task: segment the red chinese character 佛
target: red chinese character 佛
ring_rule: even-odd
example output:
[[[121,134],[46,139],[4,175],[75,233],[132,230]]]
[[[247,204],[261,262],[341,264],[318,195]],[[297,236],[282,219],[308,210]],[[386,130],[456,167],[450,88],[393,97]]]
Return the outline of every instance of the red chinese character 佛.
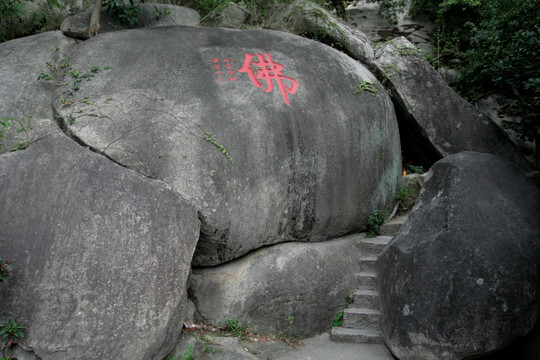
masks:
[[[276,63],[274,62],[269,54],[265,52],[264,54],[256,54],[258,62],[253,60],[254,55],[249,53],[246,54],[243,66],[237,72],[246,72],[254,85],[258,88],[262,87],[262,83],[258,80],[262,80],[266,81],[266,85],[265,92],[271,92],[273,89],[273,81],[276,80],[286,104],[289,105],[288,94],[295,94],[298,88],[298,82],[292,78],[284,76],[282,71],[284,67],[282,64]],[[258,67],[256,75],[251,65],[252,61],[254,66]],[[283,81],[285,80],[289,82],[291,86],[286,86]]]

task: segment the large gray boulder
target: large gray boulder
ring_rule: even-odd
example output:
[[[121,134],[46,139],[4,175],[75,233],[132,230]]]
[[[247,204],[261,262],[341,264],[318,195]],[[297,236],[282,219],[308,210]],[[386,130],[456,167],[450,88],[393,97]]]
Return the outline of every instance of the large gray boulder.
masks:
[[[138,12],[139,22],[133,27],[141,28],[174,25],[182,25],[195,26],[199,25],[200,15],[196,10],[180,6],[160,4],[139,4],[139,14]],[[85,40],[89,38],[89,27],[92,9],[67,17],[62,23],[60,29],[65,35],[73,38]],[[100,33],[103,33],[125,29],[127,26],[109,16],[106,8],[102,8],[100,23],[101,28]]]
[[[219,27],[223,27],[238,28],[242,26],[247,22],[251,15],[251,13],[243,7],[231,1],[221,12],[217,24]]]
[[[59,30],[22,38],[6,42],[0,44],[0,76],[2,80],[0,84],[0,119],[5,118],[21,119],[27,129],[35,126],[35,122],[29,119],[49,118],[53,117],[51,103],[55,90],[54,81],[38,81],[38,77],[42,71],[48,72],[47,63],[54,66],[63,59],[76,44],[75,40],[65,37]],[[3,144],[1,152],[5,152],[12,146],[16,146],[21,142],[26,142],[32,139],[33,131],[17,133],[22,128],[13,120],[13,131],[6,133],[6,139],[0,139]],[[1,131],[7,131],[3,127]]]
[[[398,115],[401,135],[405,152],[420,160],[427,168],[442,157],[464,151],[476,151],[500,156],[516,164],[525,170],[531,169],[517,148],[500,128],[496,124],[453,91],[423,57],[418,49],[403,36],[390,41],[381,49],[377,51],[374,65],[389,87]]]
[[[104,34],[80,44],[71,55],[72,70],[80,70],[78,92],[73,89],[73,76],[67,75],[64,80],[69,86],[58,90],[54,106],[66,129],[81,142],[125,166],[151,177],[165,181],[197,207],[202,224],[201,236],[194,259],[194,266],[215,265],[229,261],[260,247],[286,241],[322,241],[360,230],[374,209],[388,209],[393,205],[400,169],[400,152],[397,122],[391,101],[367,69],[347,56],[319,43],[290,34],[265,30],[236,30],[171,26]],[[370,81],[381,91],[357,93],[359,84]],[[91,74],[94,65],[101,70]]]
[[[539,317],[540,247],[540,194],[532,182],[514,165],[503,159],[491,155],[472,152],[465,152],[450,156],[436,163],[429,172],[417,206],[399,232],[378,259],[379,289],[381,300],[382,326],[386,343],[394,354],[401,360],[413,359],[440,360],[468,359],[498,350],[530,331]]]
[[[0,285],[1,315],[11,314],[26,321],[26,336],[18,342],[21,347],[34,353],[40,359],[163,359],[174,344],[181,330],[186,296],[186,284],[192,257],[199,233],[199,224],[195,210],[167,185],[160,181],[148,179],[80,146],[65,136],[50,121],[42,121],[37,136],[38,140],[22,151],[0,155],[0,252],[2,259],[12,261],[14,268],[13,277]]]
[[[294,33],[317,39],[322,42],[333,43],[336,47],[345,52],[355,59],[360,61],[365,64],[370,64],[374,57],[374,53],[368,39],[365,34],[358,30],[350,27],[345,23],[337,19],[325,9],[310,1],[304,0],[297,0],[287,7],[283,12],[283,19]]]
[[[357,234],[326,242],[314,243],[290,243],[274,245],[251,253],[244,257],[220,266],[193,269],[190,285],[195,305],[201,316],[214,324],[224,324],[227,319],[236,319],[258,331],[269,333],[292,332],[304,337],[323,332],[331,327],[332,320],[346,305],[345,297],[353,293],[357,288],[356,274],[361,271],[358,259],[361,253],[360,241],[364,238],[364,234]],[[289,321],[289,315],[294,318],[291,325]]]

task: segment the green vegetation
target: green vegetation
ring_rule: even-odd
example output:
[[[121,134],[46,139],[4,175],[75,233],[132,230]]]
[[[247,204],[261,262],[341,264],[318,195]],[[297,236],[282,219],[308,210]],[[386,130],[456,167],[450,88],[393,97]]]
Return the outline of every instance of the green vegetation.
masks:
[[[408,165],[407,168],[408,172],[412,173],[423,174],[425,173],[423,166],[419,165],[418,166],[414,165]]]
[[[396,196],[396,201],[401,202],[407,201],[415,197],[416,193],[415,189],[408,187],[400,187]]]
[[[235,319],[227,319],[226,322],[226,327],[225,329],[232,332],[232,334],[240,339],[244,339],[246,338],[247,330],[248,326],[244,325],[243,326]]]
[[[520,118],[514,122],[507,122],[506,126],[515,131],[523,141],[536,141],[536,166],[540,169],[540,67],[537,62],[540,55],[540,0],[517,0],[509,2],[502,0],[493,0],[489,2],[482,2],[480,21],[473,29],[473,36],[470,42],[470,46],[465,53],[466,64],[461,68],[462,76],[458,87],[463,95],[473,100],[495,90],[510,99],[509,108],[509,113]]]
[[[391,64],[387,64],[383,66],[383,74],[384,78],[383,83],[386,81],[392,80],[395,75],[397,74],[401,74],[402,72],[402,70],[398,69],[395,65]]]
[[[206,140],[209,141],[220,150],[220,151],[227,159],[232,164],[234,163],[232,159],[224,147],[225,146],[220,145],[211,135],[209,132],[205,131],[204,132],[205,136],[206,134]]]
[[[0,260],[0,282],[6,281],[7,280],[12,276],[13,268],[13,267],[10,262],[5,261],[1,259]]]
[[[62,12],[65,11],[65,7],[59,0],[46,0],[37,7],[33,7],[31,14],[25,14],[27,4],[35,2],[32,0],[0,0],[0,42],[10,40],[16,37],[24,36],[41,32],[59,29],[63,17]],[[70,3],[70,0],[64,0],[63,3]]]
[[[19,338],[23,338],[25,334],[24,333],[25,326],[23,322],[19,320],[12,317],[8,317],[8,318],[0,323],[0,334],[8,346],[10,346],[12,342]]]
[[[65,74],[65,71],[73,80],[71,89],[64,92],[64,97],[59,100],[63,107],[69,106],[73,104],[73,93],[80,90],[80,86],[83,80],[90,81],[101,71],[100,66],[91,66],[89,71],[82,74],[80,70],[72,68],[73,65],[68,57],[65,57],[60,65],[61,72]],[[56,66],[47,62],[46,65],[48,72],[43,71],[38,75],[37,80],[50,81],[54,79],[58,74],[58,70]],[[97,103],[91,101],[88,97],[84,97],[80,102],[93,106],[97,106]],[[68,83],[55,83],[54,86],[59,87],[68,86]],[[109,66],[104,66],[103,70],[109,70],[113,68]],[[71,118],[69,122],[73,125],[74,119]]]
[[[214,354],[220,351],[212,346],[215,345],[215,341],[214,337],[204,336],[206,337],[198,337],[197,339],[197,343],[201,343],[203,345],[202,352],[205,353]]]
[[[165,19],[165,18],[171,14],[170,9],[166,7],[159,7],[155,5],[153,7],[153,14],[156,21],[160,21]]]
[[[410,16],[416,17],[425,16],[436,22],[438,28],[435,34],[434,55],[429,60],[438,67],[447,66],[458,68],[461,74],[460,78],[454,86],[459,93],[471,102],[493,93],[503,95],[506,114],[513,116],[519,120],[504,123],[506,127],[513,130],[522,141],[536,142],[536,166],[540,169],[540,67],[537,60],[540,55],[540,0],[411,0]],[[367,0],[379,3],[381,12],[391,21],[395,21],[397,14],[405,8],[405,0]]]
[[[0,118],[0,151],[3,147],[6,138],[12,145],[10,145],[9,151],[16,151],[25,149],[32,140],[31,131],[35,122],[32,116],[29,116],[25,118]]]
[[[278,338],[280,340],[286,342],[289,346],[294,346],[299,343],[299,336],[294,332],[292,327],[294,319],[293,315],[288,315],[287,318],[289,325],[288,327],[279,333]]]
[[[332,323],[332,327],[337,327],[342,325],[343,315],[342,311],[333,318]]]
[[[376,85],[376,81],[365,81],[361,83],[360,83],[354,93],[354,94],[358,94],[363,92],[366,91],[371,92],[373,97],[374,96],[378,93],[378,88],[374,85]]]
[[[221,13],[223,9],[227,7],[230,3],[241,3],[240,5],[249,11],[250,15],[248,27],[267,27],[268,24],[271,27],[275,26],[275,22],[281,21],[280,12],[283,8],[293,3],[295,0],[245,0],[241,1],[237,0],[190,0],[188,4],[200,13],[202,19],[202,23],[212,24],[213,19],[217,18]],[[339,1],[333,0],[309,0],[312,2],[329,10],[335,8],[340,8]],[[172,0],[173,3],[180,3],[180,0]],[[328,25],[332,26],[331,22],[328,22]]]
[[[5,358],[6,354],[17,341],[19,339],[24,338],[25,334],[25,327],[24,322],[16,318],[9,316],[0,322],[0,336],[3,340],[4,344],[1,349],[0,349],[4,356],[4,359],[11,359],[10,355]],[[13,266],[8,262],[0,258],[0,282],[8,280],[12,275],[13,270]]]
[[[328,14],[317,7],[306,10],[306,8],[301,6],[295,6],[293,9],[293,13],[298,12],[305,12],[316,19],[317,24],[321,24],[308,32],[299,33],[299,35],[318,41],[341,51],[345,51],[348,41],[348,39],[342,27],[338,23],[328,16]],[[330,33],[339,33],[341,39],[337,39]],[[325,4],[318,4],[324,7]]]
[[[193,355],[194,346],[192,345],[190,345],[183,355],[179,355],[176,357],[175,358],[171,357],[166,360],[190,360],[194,359],[194,353]]]
[[[103,5],[107,12],[107,15],[113,19],[119,22],[125,26],[131,28],[135,27],[139,22],[140,5],[146,2],[146,0],[129,0],[127,4],[122,0],[104,0]]]
[[[398,204],[398,211],[400,214],[405,213],[413,207],[417,199],[419,194],[419,190],[413,187],[407,186],[402,186],[398,191],[395,198]]]
[[[368,219],[366,232],[366,236],[369,237],[374,237],[380,234],[380,229],[381,225],[385,222],[387,217],[388,217],[388,212],[384,210],[376,210],[374,211],[373,211]]]
[[[228,5],[234,1],[230,0],[191,0],[190,2],[193,7],[198,11],[200,15],[203,20],[206,18],[214,16],[219,13]]]

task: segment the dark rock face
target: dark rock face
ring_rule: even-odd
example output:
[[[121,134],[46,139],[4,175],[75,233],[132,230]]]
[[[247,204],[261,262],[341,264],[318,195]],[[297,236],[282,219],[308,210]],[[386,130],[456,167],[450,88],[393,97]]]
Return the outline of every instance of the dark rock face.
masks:
[[[517,148],[500,128],[492,121],[474,108],[450,88],[440,76],[421,55],[417,48],[405,38],[401,37],[390,41],[377,52],[374,65],[388,84],[399,116],[400,130],[404,151],[416,158],[427,168],[442,157],[464,151],[476,151],[500,156],[516,164],[525,171],[531,168],[520,154]]]
[[[529,332],[539,317],[540,249],[540,194],[534,185],[515,165],[495,156],[471,152],[466,152],[446,157],[434,165],[428,174],[425,185],[415,209],[394,239],[379,257],[378,268],[383,332],[388,346],[399,359],[464,359],[482,355],[501,348]]]
[[[199,233],[199,224],[195,209],[163,182],[148,179],[81,147],[64,135],[49,121],[42,121],[35,141],[25,150],[0,156],[0,253],[3,259],[11,261],[14,267],[14,277],[0,284],[1,315],[12,314],[27,321],[25,338],[20,341],[22,348],[33,352],[41,359],[162,359],[172,347],[181,330],[182,310],[186,300],[186,284],[192,257]]]
[[[239,31],[223,29],[171,26],[104,34],[83,43],[71,54],[73,66],[83,74],[97,65],[101,70],[69,97],[64,89],[59,89],[54,105],[66,128],[82,142],[129,168],[166,182],[198,208],[202,225],[202,233],[194,259],[194,266],[215,265],[229,261],[260,247],[286,241],[322,241],[361,229],[374,209],[389,209],[393,204],[401,167],[398,129],[392,104],[378,82],[379,93],[355,93],[360,83],[376,80],[370,72],[356,61],[326,46],[291,34],[262,30]],[[64,82],[73,83],[71,76],[67,75]],[[60,100],[68,97],[70,106]]]
[[[293,243],[279,244],[256,251],[232,262],[218,266],[194,269],[191,278],[191,288],[199,314],[214,324],[223,324],[228,319],[236,319],[264,333],[278,333],[292,327],[293,332],[303,337],[313,335],[326,330],[330,327],[333,317],[346,306],[345,296],[352,294],[357,286],[356,274],[361,271],[358,258],[361,251],[360,241],[364,238],[364,234],[356,234],[330,241],[317,243]],[[289,324],[288,316],[294,317],[293,324]]]
[[[506,360],[510,359],[515,360],[535,360],[539,358],[540,354],[540,323],[537,322],[536,326],[525,337],[521,338],[502,350],[482,358],[482,360]]]

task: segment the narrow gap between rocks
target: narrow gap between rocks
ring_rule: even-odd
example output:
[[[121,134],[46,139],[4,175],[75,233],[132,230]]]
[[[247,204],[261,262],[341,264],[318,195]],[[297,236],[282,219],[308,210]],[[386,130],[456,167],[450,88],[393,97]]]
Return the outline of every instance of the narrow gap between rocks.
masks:
[[[73,134],[67,127],[65,123],[65,119],[58,113],[53,106],[53,116],[56,123],[60,129],[67,137],[71,139],[79,145],[89,150],[106,158],[116,164],[122,167],[127,169],[132,170],[132,169],[125,165],[112,158],[103,152],[87,144],[78,137]],[[143,173],[137,172],[139,174],[153,180],[157,180],[157,179]]]

